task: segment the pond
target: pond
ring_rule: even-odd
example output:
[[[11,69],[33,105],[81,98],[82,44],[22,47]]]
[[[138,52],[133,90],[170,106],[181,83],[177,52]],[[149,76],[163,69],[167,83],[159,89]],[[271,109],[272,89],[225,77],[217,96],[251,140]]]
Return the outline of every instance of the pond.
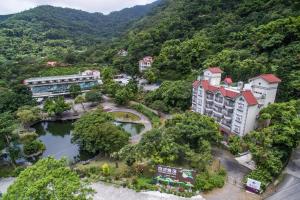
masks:
[[[84,160],[91,158],[87,153],[80,151],[78,145],[71,142],[71,137],[73,126],[73,121],[66,121],[62,122],[58,121],[56,122],[42,122],[37,124],[32,127],[36,129],[37,134],[39,135],[38,139],[42,141],[46,145],[46,149],[41,156],[42,157],[52,156],[58,159],[65,157],[71,161]],[[140,133],[145,127],[141,124],[127,123],[119,122],[115,122],[116,125],[121,127],[133,136]]]

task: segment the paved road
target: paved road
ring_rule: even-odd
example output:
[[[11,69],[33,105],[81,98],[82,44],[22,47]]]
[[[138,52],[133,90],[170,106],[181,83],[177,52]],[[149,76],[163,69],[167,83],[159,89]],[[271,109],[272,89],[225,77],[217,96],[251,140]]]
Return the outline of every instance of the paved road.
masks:
[[[300,198],[300,145],[292,154],[290,161],[283,173],[284,175],[283,181],[280,183],[276,189],[275,194],[274,194],[268,198],[265,199],[268,200],[299,200]]]
[[[189,200],[186,198],[182,198],[177,196],[165,194],[162,194],[158,192],[140,192],[138,193],[132,190],[124,188],[119,188],[99,182],[97,183],[92,184],[92,188],[97,192],[94,196],[94,200]],[[196,197],[190,198],[188,199],[201,200],[206,200],[201,197],[202,196],[198,196]]]
[[[227,174],[228,178],[223,188],[213,190],[213,191],[206,194],[203,194],[203,197],[208,200],[257,200],[261,199],[259,196],[245,191],[242,182],[244,175],[248,173],[249,169],[239,164],[234,158],[234,156],[227,151],[226,150],[214,147],[212,150],[214,157],[220,160],[221,165],[225,167]]]
[[[15,178],[9,177],[11,178],[0,178],[0,193],[5,193],[10,185],[14,182]]]

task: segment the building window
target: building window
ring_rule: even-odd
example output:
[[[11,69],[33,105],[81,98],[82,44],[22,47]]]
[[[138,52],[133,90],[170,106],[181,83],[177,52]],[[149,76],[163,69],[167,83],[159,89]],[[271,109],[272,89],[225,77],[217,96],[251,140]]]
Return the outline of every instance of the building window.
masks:
[[[243,111],[244,107],[244,104],[239,103],[238,106],[238,110]]]
[[[240,123],[242,122],[242,116],[237,114],[236,117],[236,121]]]
[[[240,131],[240,127],[238,126],[234,126],[234,131],[237,133],[241,132]]]

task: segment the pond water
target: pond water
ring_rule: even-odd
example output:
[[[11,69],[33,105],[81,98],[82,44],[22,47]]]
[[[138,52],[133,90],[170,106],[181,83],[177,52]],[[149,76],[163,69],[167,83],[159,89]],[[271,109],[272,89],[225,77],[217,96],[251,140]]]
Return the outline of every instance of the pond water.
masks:
[[[79,149],[78,145],[71,142],[71,137],[73,126],[73,121],[66,121],[62,122],[56,121],[58,122],[42,122],[37,124],[32,127],[36,129],[37,134],[39,135],[38,139],[42,141],[46,145],[46,149],[41,156],[42,157],[52,156],[58,159],[65,157],[71,161],[85,160],[91,157],[88,154],[83,152]],[[115,122],[116,125],[122,127],[126,131],[132,135],[139,134],[145,127],[141,124],[127,123],[119,122]]]

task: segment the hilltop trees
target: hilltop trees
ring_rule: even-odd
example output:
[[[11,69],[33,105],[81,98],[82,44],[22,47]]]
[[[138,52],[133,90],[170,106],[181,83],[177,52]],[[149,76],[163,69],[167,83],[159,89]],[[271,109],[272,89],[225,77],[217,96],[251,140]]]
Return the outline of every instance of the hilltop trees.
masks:
[[[191,85],[188,81],[176,81],[172,82],[170,81],[166,81],[164,82],[163,82],[159,89],[156,90],[146,95],[145,100],[146,104],[152,106],[150,107],[155,107],[160,106],[158,107],[163,108],[163,110],[168,112],[173,111],[185,111],[190,105],[191,98],[192,94]]]
[[[66,160],[56,160],[52,157],[48,157],[43,159],[39,161],[34,165],[26,169],[20,174],[16,180],[8,189],[7,193],[3,197],[4,200],[12,200],[35,199],[61,199],[78,200],[82,200],[91,199],[90,197],[93,193],[92,189],[89,188],[86,183],[81,182],[79,176],[68,167]]]

